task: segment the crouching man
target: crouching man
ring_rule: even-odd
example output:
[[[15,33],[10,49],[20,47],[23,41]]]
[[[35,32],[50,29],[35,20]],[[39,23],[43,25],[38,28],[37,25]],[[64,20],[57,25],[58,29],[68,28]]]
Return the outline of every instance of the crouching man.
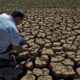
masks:
[[[16,11],[12,11],[14,12],[10,15],[9,15],[5,13],[1,14],[0,17],[0,62],[4,60],[4,59],[8,59],[9,58],[9,54],[14,50],[16,50],[20,52],[22,52],[29,51],[30,49],[30,51],[33,50],[32,48],[23,48],[22,46],[25,42],[25,38],[20,36],[20,33],[19,33],[17,25],[21,24],[21,23],[24,19],[25,16],[23,12],[18,10],[14,10]]]

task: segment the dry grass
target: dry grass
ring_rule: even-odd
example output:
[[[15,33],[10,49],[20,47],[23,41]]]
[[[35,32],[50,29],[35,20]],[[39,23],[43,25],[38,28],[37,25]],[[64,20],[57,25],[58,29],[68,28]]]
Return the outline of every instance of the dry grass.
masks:
[[[80,8],[80,0],[0,0],[0,11],[3,11],[7,9],[16,9],[14,8],[19,9],[23,9],[36,7],[37,8],[43,7],[41,8],[45,7],[52,8],[50,7],[59,8]]]

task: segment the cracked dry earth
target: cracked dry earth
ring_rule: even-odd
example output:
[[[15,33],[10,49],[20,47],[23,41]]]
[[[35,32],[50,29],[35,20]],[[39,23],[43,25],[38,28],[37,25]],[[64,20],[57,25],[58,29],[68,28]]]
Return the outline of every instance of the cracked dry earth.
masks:
[[[53,8],[49,9],[49,8],[44,9],[40,8],[41,9],[30,9],[25,12],[28,19],[26,18],[20,26],[19,24],[21,34],[26,37],[26,45],[22,46],[25,47],[35,47],[34,51],[29,52],[27,51],[23,53],[16,53],[17,65],[14,67],[9,67],[9,66],[4,68],[0,68],[0,80],[80,80],[80,9],[73,10],[69,9],[58,9]],[[30,53],[32,55],[34,55],[34,57],[30,56],[30,58],[29,58],[26,56]]]

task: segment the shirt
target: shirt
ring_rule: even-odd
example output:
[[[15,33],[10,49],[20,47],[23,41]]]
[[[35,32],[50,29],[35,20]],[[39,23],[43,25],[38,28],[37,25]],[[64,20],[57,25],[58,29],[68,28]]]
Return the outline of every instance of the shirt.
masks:
[[[5,13],[4,13],[0,15],[0,53],[2,53],[6,51],[10,44],[14,45],[15,46],[19,46],[19,39],[20,35],[19,37],[19,32],[16,26],[15,20],[14,20],[12,16],[8,15]]]

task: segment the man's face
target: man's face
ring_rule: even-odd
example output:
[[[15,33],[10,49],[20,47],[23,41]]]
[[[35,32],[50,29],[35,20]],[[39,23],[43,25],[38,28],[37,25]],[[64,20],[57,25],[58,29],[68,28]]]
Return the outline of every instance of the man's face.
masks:
[[[24,19],[25,18],[17,17],[16,19],[16,23],[17,25],[21,24]]]

